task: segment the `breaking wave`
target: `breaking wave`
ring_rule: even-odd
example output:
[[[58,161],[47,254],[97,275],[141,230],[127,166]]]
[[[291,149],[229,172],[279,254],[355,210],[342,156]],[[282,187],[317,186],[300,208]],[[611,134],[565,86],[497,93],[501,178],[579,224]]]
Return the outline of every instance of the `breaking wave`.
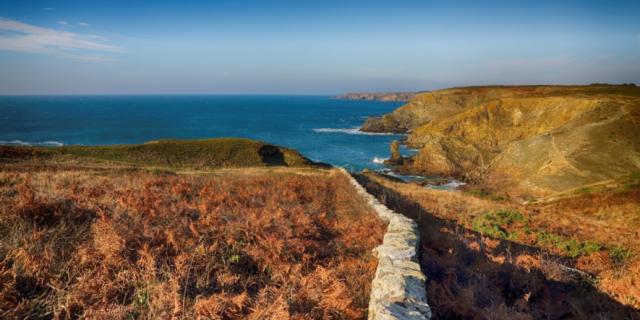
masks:
[[[453,179],[448,182],[449,183],[438,185],[432,185],[430,184],[426,185],[427,188],[441,190],[453,191],[458,189],[461,186],[465,185],[467,183]]]
[[[372,160],[373,163],[381,164],[385,163],[383,162],[389,159],[374,157]]]
[[[27,142],[19,140],[5,141],[0,140],[0,145],[13,146],[40,146],[59,147],[64,145],[64,144],[60,142],[56,141],[52,141],[32,142]]]
[[[323,133],[340,133],[356,135],[398,135],[400,134],[388,133],[366,132],[360,130],[360,128],[316,128],[312,129],[314,132]]]

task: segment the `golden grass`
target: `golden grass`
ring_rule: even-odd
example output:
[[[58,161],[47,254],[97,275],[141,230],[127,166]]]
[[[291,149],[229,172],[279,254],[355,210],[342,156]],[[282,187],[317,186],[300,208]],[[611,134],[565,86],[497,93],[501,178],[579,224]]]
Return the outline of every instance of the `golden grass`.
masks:
[[[377,264],[370,250],[381,242],[385,227],[361,199],[352,197],[353,191],[346,178],[331,171],[304,171],[300,174],[258,168],[240,176],[231,170],[202,174],[178,174],[121,168],[78,167],[69,164],[59,167],[35,167],[3,166],[0,172],[0,318],[50,318],[147,319],[170,318],[233,319],[348,319],[365,317],[370,283]]]
[[[507,199],[494,198],[490,195],[480,197],[461,191],[453,192],[428,189],[418,185],[400,182],[371,173],[358,177],[368,189],[393,209],[406,214],[419,222],[422,239],[422,267],[427,275],[427,292],[436,318],[520,319],[569,317],[640,318],[640,264],[637,221],[640,205],[640,190],[631,188],[623,191],[591,193],[540,204],[523,204]]]

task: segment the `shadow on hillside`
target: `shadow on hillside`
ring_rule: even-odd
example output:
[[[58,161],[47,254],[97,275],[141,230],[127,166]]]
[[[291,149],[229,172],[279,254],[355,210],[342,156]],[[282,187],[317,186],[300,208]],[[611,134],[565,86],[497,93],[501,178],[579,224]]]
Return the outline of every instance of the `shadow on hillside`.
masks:
[[[640,312],[618,302],[595,288],[587,275],[563,265],[571,262],[566,259],[546,253],[537,248],[503,240],[486,239],[480,234],[452,221],[441,219],[428,212],[418,203],[404,197],[400,194],[375,182],[363,175],[358,174],[354,177],[371,193],[392,210],[402,213],[416,221],[419,225],[421,240],[420,265],[427,277],[426,291],[435,319],[584,319],[640,319]],[[518,262],[527,262],[534,267],[523,268]]]
[[[286,165],[285,157],[282,151],[278,147],[270,145],[263,145],[258,151],[258,153],[261,157],[263,162],[269,166],[279,166]]]

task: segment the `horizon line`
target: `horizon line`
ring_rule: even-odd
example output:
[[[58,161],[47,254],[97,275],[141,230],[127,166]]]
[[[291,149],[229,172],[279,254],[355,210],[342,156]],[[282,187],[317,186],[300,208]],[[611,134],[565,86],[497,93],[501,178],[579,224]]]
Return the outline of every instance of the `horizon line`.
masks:
[[[178,92],[160,93],[150,92],[148,93],[0,93],[0,96],[73,96],[148,96],[152,95],[159,96],[157,95],[176,96],[182,95],[223,96],[336,96],[343,93],[198,93]]]
[[[297,93],[277,92],[273,93],[267,92],[244,92],[246,93],[232,92],[165,92],[167,93],[155,92],[127,93],[112,92],[100,93],[94,92],[82,93],[78,92],[66,93],[0,93],[0,96],[125,96],[176,95],[180,95],[241,96],[335,96],[354,93],[373,94],[413,93],[420,93],[432,91],[460,88],[487,87],[522,87],[545,86],[584,86],[605,85],[618,86],[627,85],[640,86],[640,84],[633,82],[621,82],[617,83],[605,82],[592,82],[588,83],[575,83],[571,84],[567,83],[533,83],[526,84],[522,83],[518,84],[470,84],[454,85],[429,89],[411,90],[365,90],[361,91],[355,90],[348,90],[335,93]]]

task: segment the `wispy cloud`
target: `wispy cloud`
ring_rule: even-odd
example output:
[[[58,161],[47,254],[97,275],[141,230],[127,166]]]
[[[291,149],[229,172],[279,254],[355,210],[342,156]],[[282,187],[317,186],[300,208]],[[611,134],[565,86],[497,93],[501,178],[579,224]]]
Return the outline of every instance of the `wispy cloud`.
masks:
[[[59,24],[62,25],[68,25],[68,22],[63,20],[60,20],[56,22]]]
[[[0,50],[20,52],[52,54],[83,61],[101,62],[112,61],[114,59],[95,56],[95,52],[121,52],[122,48],[106,43],[106,38],[93,35],[83,35],[66,31],[44,28],[9,19],[0,17]]]
[[[118,61],[112,58],[97,56],[78,55],[68,54],[68,53],[64,56],[71,58],[82,61],[93,62],[100,63],[111,62],[115,62]]]
[[[90,26],[89,25],[89,24],[85,22],[79,22],[78,25],[84,27]]]

